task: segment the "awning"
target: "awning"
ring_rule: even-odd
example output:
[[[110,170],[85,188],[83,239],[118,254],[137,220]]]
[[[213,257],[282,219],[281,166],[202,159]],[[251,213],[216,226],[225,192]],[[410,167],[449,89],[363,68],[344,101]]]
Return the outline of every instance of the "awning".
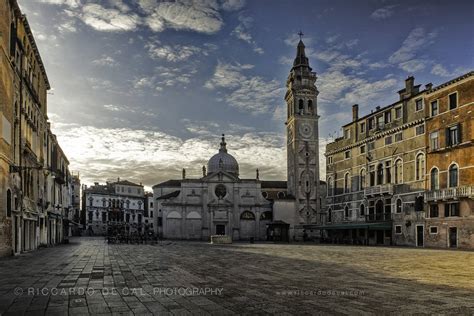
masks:
[[[304,225],[302,226],[306,229],[310,229],[329,230],[334,230],[357,229],[367,229],[372,230],[391,229],[392,227],[392,223],[390,222],[377,222],[375,223],[349,223],[345,224],[323,225]]]

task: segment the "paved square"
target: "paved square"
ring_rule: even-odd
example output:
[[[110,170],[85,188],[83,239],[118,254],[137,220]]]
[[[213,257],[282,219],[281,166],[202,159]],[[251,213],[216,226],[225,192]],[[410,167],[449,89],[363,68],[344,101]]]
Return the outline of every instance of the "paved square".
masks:
[[[405,313],[474,314],[474,252],[395,248],[337,246],[302,244],[249,244],[213,245],[201,242],[164,242],[160,245],[107,245],[102,238],[75,238],[68,244],[0,260],[0,315],[98,315],[102,314],[133,315],[158,314],[163,315],[218,314],[329,314]]]

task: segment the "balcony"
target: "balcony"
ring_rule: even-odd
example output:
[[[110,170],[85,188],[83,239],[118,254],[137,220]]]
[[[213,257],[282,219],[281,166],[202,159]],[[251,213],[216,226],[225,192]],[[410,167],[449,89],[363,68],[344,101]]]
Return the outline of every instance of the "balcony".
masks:
[[[424,198],[426,202],[433,201],[443,200],[447,200],[463,198],[474,198],[474,186],[473,185],[469,186],[465,186],[455,187],[437,190],[431,191],[426,192]]]
[[[392,219],[392,213],[373,213],[365,216],[366,222],[384,222],[391,221]]]
[[[387,194],[392,195],[393,193],[393,184],[389,184],[378,185],[365,188],[364,189],[364,195],[367,196],[371,196]]]

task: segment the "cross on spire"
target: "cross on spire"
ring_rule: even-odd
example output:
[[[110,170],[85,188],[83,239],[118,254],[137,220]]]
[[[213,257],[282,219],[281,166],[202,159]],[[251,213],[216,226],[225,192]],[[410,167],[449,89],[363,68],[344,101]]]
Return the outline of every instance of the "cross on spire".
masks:
[[[300,39],[301,41],[304,34],[301,30],[297,33],[299,35]]]

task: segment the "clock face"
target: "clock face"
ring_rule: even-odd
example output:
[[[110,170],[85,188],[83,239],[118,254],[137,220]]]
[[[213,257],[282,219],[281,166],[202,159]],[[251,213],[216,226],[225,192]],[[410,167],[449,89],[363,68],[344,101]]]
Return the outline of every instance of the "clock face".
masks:
[[[312,127],[310,124],[306,123],[302,123],[299,128],[299,131],[302,137],[307,138],[311,137],[313,132]]]

